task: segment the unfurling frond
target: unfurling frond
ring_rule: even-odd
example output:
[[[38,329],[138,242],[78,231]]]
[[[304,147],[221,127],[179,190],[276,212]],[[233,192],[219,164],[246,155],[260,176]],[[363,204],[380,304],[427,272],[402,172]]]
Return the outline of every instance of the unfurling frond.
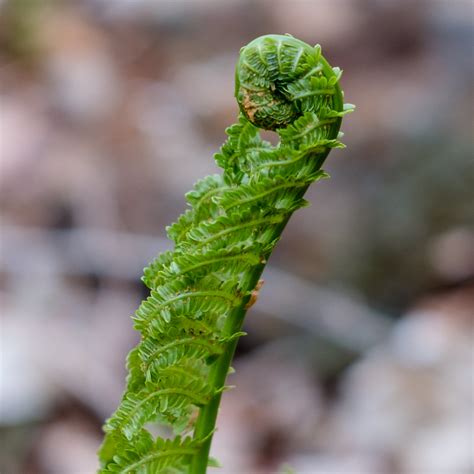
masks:
[[[214,158],[222,173],[199,180],[185,197],[190,208],[166,229],[175,249],[162,253],[145,268],[143,281],[151,291],[149,297],[142,302],[133,319],[135,328],[141,332],[141,341],[127,357],[127,387],[119,407],[104,425],[106,435],[100,451],[101,473],[142,474],[204,474],[208,465],[217,465],[208,456],[220,399],[238,338],[243,335],[241,328],[246,311],[255,301],[260,286],[259,278],[272,251],[292,213],[308,204],[303,195],[310,184],[328,176],[320,167],[331,149],[343,147],[339,130],[342,117],[353,110],[353,105],[344,104],[339,82],[341,70],[331,67],[323,57],[319,46],[312,47],[290,36],[270,35],[255,39],[241,50],[236,72],[236,96],[240,109],[238,123],[226,128],[227,139]],[[176,435],[173,439],[153,438],[146,426],[155,422],[170,425]],[[276,131],[281,142],[274,146],[261,138],[261,128]],[[192,437],[180,438],[182,432],[192,433]]]

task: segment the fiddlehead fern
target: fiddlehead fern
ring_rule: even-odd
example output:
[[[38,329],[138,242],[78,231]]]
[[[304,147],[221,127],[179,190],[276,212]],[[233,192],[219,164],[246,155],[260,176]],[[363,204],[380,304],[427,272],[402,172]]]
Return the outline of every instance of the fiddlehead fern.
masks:
[[[127,387],[120,406],[105,425],[106,436],[100,452],[101,473],[205,473],[220,400],[247,308],[254,302],[260,275],[291,214],[307,204],[303,196],[309,184],[327,176],[320,168],[331,148],[342,147],[339,131],[342,117],[354,108],[349,104],[344,105],[339,83],[341,70],[331,67],[322,56],[320,46],[312,47],[290,36],[270,35],[258,38],[242,49],[236,70],[236,97],[240,107],[239,121],[227,129],[228,139],[214,158],[224,173],[200,179],[186,196],[190,208],[167,231],[175,246],[174,250],[161,255],[146,268],[143,280],[152,292],[135,313],[135,326],[142,334],[141,343],[129,353]],[[177,435],[173,440],[153,439],[144,426],[151,421],[170,424]],[[260,137],[259,128],[277,131],[281,142],[275,147]]]

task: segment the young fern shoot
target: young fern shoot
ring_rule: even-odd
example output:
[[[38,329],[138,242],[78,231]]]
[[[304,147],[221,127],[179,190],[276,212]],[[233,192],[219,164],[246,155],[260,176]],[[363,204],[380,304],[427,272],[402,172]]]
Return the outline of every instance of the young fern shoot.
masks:
[[[119,407],[105,424],[105,438],[99,453],[101,462],[100,473],[143,474],[173,473],[204,474],[213,461],[209,461],[209,452],[222,392],[239,337],[246,310],[254,301],[263,269],[285,226],[294,211],[307,205],[303,195],[310,184],[327,176],[320,168],[331,148],[342,148],[339,129],[343,115],[354,110],[352,105],[343,103],[343,95],[339,85],[341,70],[330,66],[323,57],[319,45],[313,47],[288,35],[267,35],[256,39],[241,49],[236,69],[236,96],[240,109],[238,122],[227,129],[228,139],[214,158],[224,173],[205,177],[186,196],[190,208],[166,231],[175,244],[174,250],[161,254],[145,269],[143,280],[152,292],[135,313],[134,327],[141,332],[141,342],[128,354],[127,365],[129,372],[126,389]],[[152,421],[172,426],[175,436],[171,439],[154,438],[145,427]],[[273,130],[279,135],[280,141],[275,147],[260,137],[260,129]]]

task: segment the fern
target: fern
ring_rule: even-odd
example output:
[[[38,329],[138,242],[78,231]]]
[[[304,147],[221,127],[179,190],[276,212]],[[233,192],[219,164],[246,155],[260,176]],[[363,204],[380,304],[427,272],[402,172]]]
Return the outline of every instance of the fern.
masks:
[[[161,254],[145,269],[143,280],[150,290],[150,296],[141,304],[134,317],[135,328],[142,333],[141,343],[127,356],[127,387],[119,408],[105,424],[106,435],[100,451],[101,473],[178,473],[203,474],[211,463],[208,456],[221,396],[241,329],[246,310],[255,301],[261,273],[289,218],[294,211],[308,204],[302,197],[310,184],[328,176],[320,169],[330,149],[342,147],[339,130],[342,117],[354,107],[344,103],[339,83],[341,70],[331,67],[322,56],[320,46],[312,47],[290,36],[269,35],[258,38],[242,49],[236,70],[236,97],[240,107],[239,121],[227,129],[228,138],[214,158],[224,173],[200,179],[186,196],[190,208],[166,231],[175,244],[174,250]],[[145,427],[152,421],[170,425],[176,434],[172,440],[153,438]],[[281,139],[275,147],[261,138],[260,129],[275,130]]]

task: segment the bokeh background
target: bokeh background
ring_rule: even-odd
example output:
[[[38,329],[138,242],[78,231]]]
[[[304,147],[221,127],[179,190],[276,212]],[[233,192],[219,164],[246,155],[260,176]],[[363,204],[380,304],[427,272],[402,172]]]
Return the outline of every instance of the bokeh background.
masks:
[[[217,171],[212,156],[225,138],[224,128],[234,122],[238,110],[233,95],[233,72],[239,49],[255,37],[267,33],[289,33],[312,44],[321,43],[328,61],[346,70],[341,81],[347,100],[358,107],[343,123],[348,150],[334,150],[324,167],[333,177],[312,187],[308,197],[314,205],[295,214],[269,264],[259,302],[249,312],[245,328],[249,335],[240,342],[231,383],[238,387],[224,396],[212,453],[222,462],[221,474],[270,474],[285,464],[305,474],[473,474],[474,173],[472,132],[473,8],[472,1],[301,0],[194,0],[0,0],[0,66],[1,328],[0,471],[4,474],[93,474],[103,421],[115,409],[124,386],[124,356],[138,340],[129,317],[147,293],[140,281],[143,266],[158,252],[170,247],[164,229],[185,207],[183,195],[198,178]]]

